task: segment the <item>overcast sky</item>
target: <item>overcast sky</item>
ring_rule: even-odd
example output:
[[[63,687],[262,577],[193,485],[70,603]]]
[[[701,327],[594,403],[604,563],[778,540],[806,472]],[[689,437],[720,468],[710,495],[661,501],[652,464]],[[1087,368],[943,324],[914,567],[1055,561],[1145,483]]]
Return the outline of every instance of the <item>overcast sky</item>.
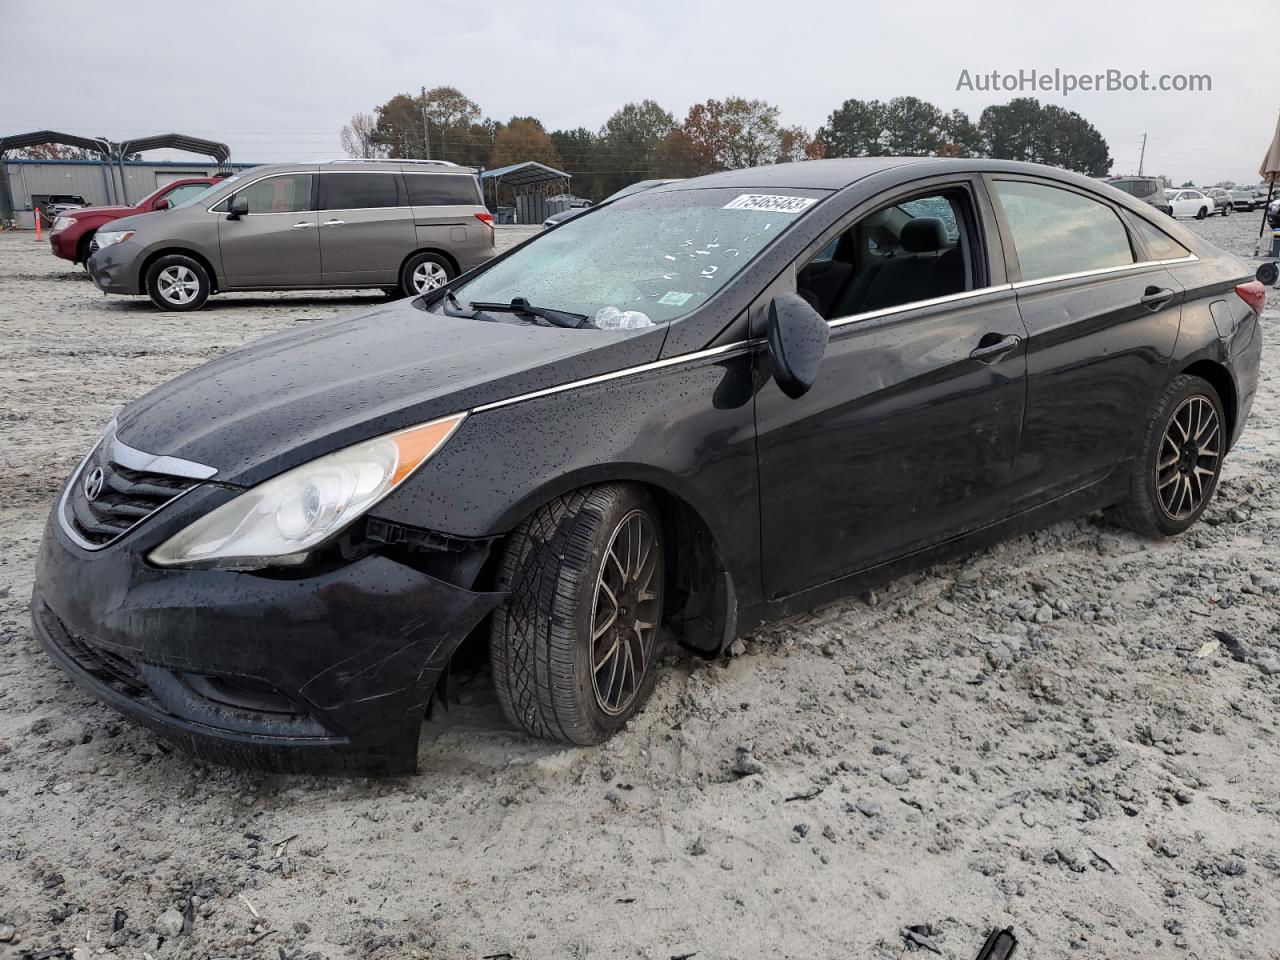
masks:
[[[1017,94],[956,91],[959,75],[1026,70],[1211,75],[1211,93],[1039,93],[1039,98],[1080,112],[1107,137],[1117,173],[1136,173],[1142,133],[1149,134],[1144,171],[1205,184],[1227,179],[1252,182],[1280,111],[1280,5],[1274,0],[1148,3],[924,0],[865,2],[813,0],[702,2],[698,0],[544,0],[540,3],[386,0],[183,4],[5,0],[0,6],[6,50],[0,57],[0,134],[46,129],[117,139],[173,130],[228,142],[238,161],[310,160],[342,156],[337,131],[354,112],[370,110],[393,94],[443,84],[457,86],[493,118],[535,114],[547,128],[597,127],[623,103],[649,97],[681,118],[692,102],[732,95],[763,98],[781,107],[784,122],[816,129],[844,99],[912,95],[977,116],[985,106]]]

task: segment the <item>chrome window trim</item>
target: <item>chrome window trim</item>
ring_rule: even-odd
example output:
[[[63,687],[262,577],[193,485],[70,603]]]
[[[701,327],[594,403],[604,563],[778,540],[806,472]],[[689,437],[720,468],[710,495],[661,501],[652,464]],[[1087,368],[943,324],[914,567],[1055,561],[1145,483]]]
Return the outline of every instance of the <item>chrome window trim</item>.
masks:
[[[538,390],[477,406],[468,410],[469,414],[480,413],[571,390],[627,377],[651,371],[712,358],[730,356],[740,352],[747,352],[765,341],[761,339],[743,341],[680,355]]]
[[[828,325],[833,328],[864,320],[878,318],[921,308],[961,301],[985,295],[1012,290],[1013,284],[1005,284],[984,287],[945,296],[914,301],[909,303],[881,309],[843,316],[829,320]]]
[[[1171,259],[1138,261],[1130,264],[1033,279],[1015,282],[1011,285],[1016,290],[1054,282],[1120,273],[1155,266],[1168,266],[1199,261],[1198,255],[1191,253],[1184,257]]]

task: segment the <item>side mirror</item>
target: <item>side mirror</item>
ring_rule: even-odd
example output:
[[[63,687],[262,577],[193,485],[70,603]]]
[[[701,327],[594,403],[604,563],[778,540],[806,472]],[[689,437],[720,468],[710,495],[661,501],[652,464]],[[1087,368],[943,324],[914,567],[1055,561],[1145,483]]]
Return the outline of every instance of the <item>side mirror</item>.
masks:
[[[769,307],[767,326],[767,339],[774,377],[783,393],[794,400],[802,396],[815,384],[829,338],[829,324],[810,303],[798,294],[788,293],[774,298]]]
[[[234,196],[231,200],[229,206],[227,219],[232,220],[236,220],[249,213],[249,206],[247,197],[241,196]]]
[[[158,211],[165,210],[170,208],[170,201],[166,198],[158,199],[153,206],[153,210]]]

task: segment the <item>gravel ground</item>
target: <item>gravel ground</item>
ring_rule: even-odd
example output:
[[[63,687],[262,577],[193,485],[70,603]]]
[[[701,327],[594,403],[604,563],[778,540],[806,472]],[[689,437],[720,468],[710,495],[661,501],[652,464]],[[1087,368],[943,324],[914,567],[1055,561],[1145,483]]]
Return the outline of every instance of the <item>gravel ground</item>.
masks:
[[[1064,523],[755,634],[723,662],[704,664],[673,655],[649,706],[624,733],[599,748],[562,750],[506,729],[482,668],[463,680],[462,704],[423,728],[419,776],[391,781],[343,781],[251,775],[195,764],[78,692],[42,656],[27,624],[32,567],[42,524],[58,485],[116,408],[154,384],[259,335],[361,307],[373,294],[228,295],[197,315],[163,315],[142,300],[106,299],[29,235],[0,234],[0,833],[0,955],[302,958],[901,957],[910,926],[946,957],[971,958],[991,927],[1012,925],[1032,957],[1275,957],[1280,939],[1280,759],[1277,754],[1280,546],[1278,353],[1267,352],[1254,412],[1204,522],[1178,541],[1148,542],[1089,517]],[[1243,216],[1192,225],[1235,252],[1250,253],[1257,219]],[[1275,293],[1264,324],[1280,324]]]

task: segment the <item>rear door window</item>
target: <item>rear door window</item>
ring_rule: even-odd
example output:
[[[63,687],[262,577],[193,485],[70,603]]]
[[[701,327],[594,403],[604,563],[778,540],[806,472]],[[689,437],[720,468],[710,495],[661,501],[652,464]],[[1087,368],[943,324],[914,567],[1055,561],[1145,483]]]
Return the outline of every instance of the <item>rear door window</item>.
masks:
[[[383,173],[325,173],[321,175],[320,209],[325,210],[382,208],[399,206],[395,173]]]
[[[480,200],[474,179],[470,175],[447,174],[411,174],[404,174],[410,204],[414,206],[457,205],[479,205]]]
[[[994,185],[1010,231],[1024,281],[1080,273],[1132,264],[1135,260],[1128,233],[1116,212],[1106,204],[1069,190],[1023,181],[995,180]]]

